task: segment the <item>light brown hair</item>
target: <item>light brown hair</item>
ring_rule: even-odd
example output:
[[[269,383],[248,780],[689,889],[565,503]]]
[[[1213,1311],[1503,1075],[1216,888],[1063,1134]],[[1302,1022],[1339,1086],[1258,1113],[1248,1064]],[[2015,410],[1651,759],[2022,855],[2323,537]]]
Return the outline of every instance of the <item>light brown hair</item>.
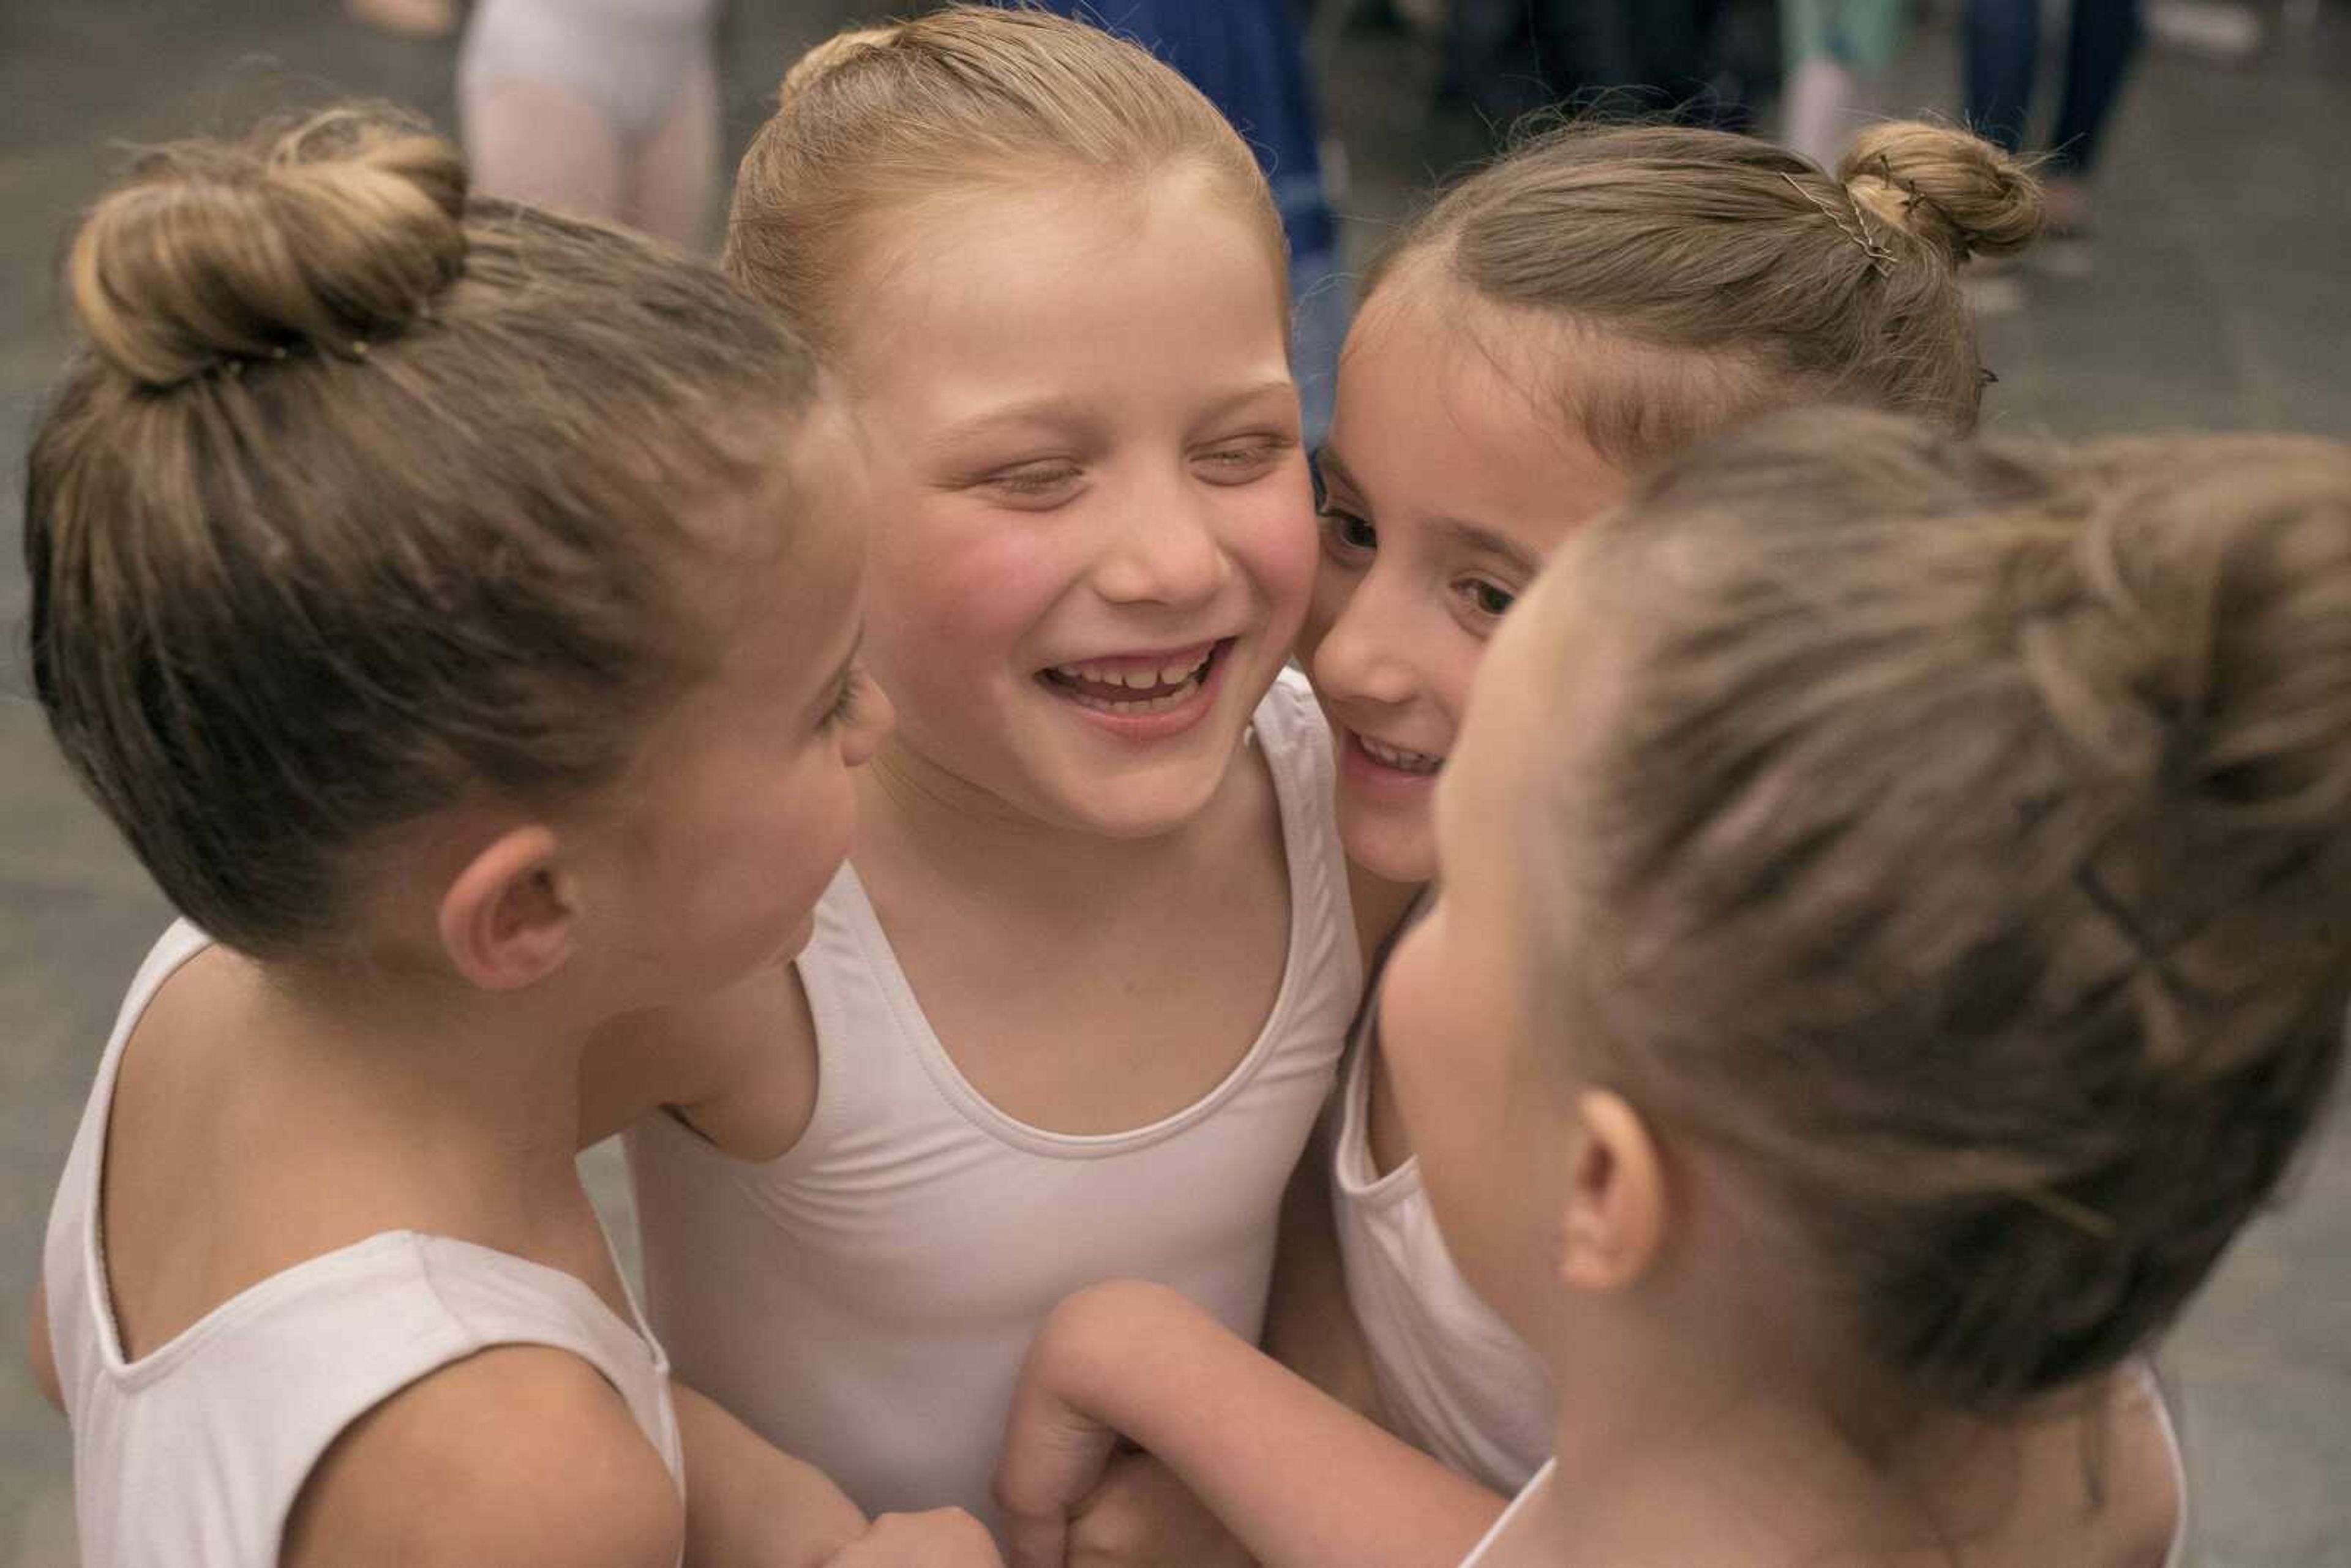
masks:
[[[702,502],[776,481],[786,423],[810,396],[814,372],[806,352],[714,270],[618,231],[511,205],[471,203],[456,151],[384,113],[341,109],[237,142],[195,142],[153,151],[86,216],[66,262],[67,293],[87,344],[40,423],[30,452],[25,521],[33,679],[63,752],[175,906],[229,945],[270,958],[333,938],[351,905],[353,853],[381,833],[479,791],[537,802],[609,781],[625,766],[648,718],[716,658],[716,637],[686,603],[685,563],[716,550],[775,550],[781,538],[716,538]]]
[[[1274,299],[1287,312],[1286,249],[1271,192],[1252,153],[1219,111],[1177,72],[1128,40],[1050,13],[958,4],[909,21],[847,31],[810,51],[786,75],[777,111],[757,134],[738,170],[723,260],[729,276],[779,311],[812,344],[837,349],[839,322],[854,318],[848,287],[875,248],[878,222],[951,194],[1065,188],[1074,177],[1092,180],[1114,195],[1143,190],[1161,172],[1193,168],[1263,236],[1273,268]]]
[[[2064,448],[1955,439],[1912,420],[1818,411],[1776,416],[1688,456],[1571,548],[1570,609],[1550,601],[1538,635],[1562,666],[1584,667],[1583,634],[1606,637],[1625,675],[1606,726],[1538,740],[1526,841],[1546,845],[1528,901],[1537,1006],[1597,1073],[1667,1124],[1739,1157],[1789,1199],[1870,1363],[1931,1404],[1991,1413],[2107,1371],[2168,1324],[2285,1169],[2339,1074],[2351,987],[2351,448],[2314,439],[2194,437]]]
[[[1578,334],[1553,358],[1576,368],[1556,392],[1601,455],[1628,467],[1647,468],[1710,430],[1768,408],[1828,401],[1918,414],[1954,431],[1973,428],[1984,378],[1970,311],[1955,275],[1970,256],[2008,254],[2029,243],[2042,224],[2041,193],[2020,163],[1970,134],[1918,123],[1887,123],[1865,131],[1832,178],[1795,153],[1751,138],[1677,126],[1570,125],[1533,138],[1454,188],[1399,235],[1366,281],[1366,308],[1404,279],[1433,277],[1502,309],[1552,319]],[[1606,340],[1602,352],[1578,352],[1593,338]]]

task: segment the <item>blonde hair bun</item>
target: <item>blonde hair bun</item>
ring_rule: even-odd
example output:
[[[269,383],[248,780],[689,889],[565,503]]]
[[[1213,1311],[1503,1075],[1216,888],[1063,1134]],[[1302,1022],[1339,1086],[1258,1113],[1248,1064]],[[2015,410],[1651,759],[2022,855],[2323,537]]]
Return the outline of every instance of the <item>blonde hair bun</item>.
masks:
[[[811,47],[789,68],[778,89],[778,99],[787,101],[810,90],[817,81],[860,57],[886,49],[898,39],[903,25],[893,23],[880,26],[850,27]]]
[[[240,143],[187,143],[153,150],[88,214],[68,253],[65,282],[73,315],[101,360],[144,387],[168,389],[225,363],[277,356],[298,345],[346,355],[363,353],[367,340],[400,330],[456,277],[464,264],[466,172],[457,149],[405,120],[372,110],[330,110]]]
[[[1881,221],[1938,248],[1956,267],[1975,255],[2007,255],[2022,249],[2040,233],[2045,212],[2041,187],[2022,163],[1995,145],[1966,131],[1914,121],[1881,123],[1864,131],[1841,162],[1835,174],[1857,204]]]

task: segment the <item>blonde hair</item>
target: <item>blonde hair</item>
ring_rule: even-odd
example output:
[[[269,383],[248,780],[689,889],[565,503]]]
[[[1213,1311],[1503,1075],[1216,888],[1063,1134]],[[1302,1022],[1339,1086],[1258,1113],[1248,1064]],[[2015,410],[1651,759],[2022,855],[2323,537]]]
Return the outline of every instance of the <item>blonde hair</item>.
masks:
[[[684,563],[714,549],[775,549],[776,539],[716,538],[696,507],[775,476],[780,426],[811,397],[813,363],[779,327],[714,271],[620,232],[516,206],[470,203],[458,153],[396,116],[342,109],[238,142],[195,142],[156,150],[87,214],[65,264],[66,289],[86,345],[37,428],[29,456],[25,526],[33,678],[57,743],[173,904],[226,943],[266,958],[332,939],[351,903],[354,852],[381,833],[478,790],[536,801],[611,780],[632,755],[645,723],[716,657],[716,633],[685,603]]]
[[[837,323],[852,318],[844,293],[873,243],[875,220],[975,186],[1054,189],[1077,173],[1123,191],[1165,170],[1192,166],[1263,236],[1272,265],[1276,307],[1287,313],[1286,253],[1279,214],[1257,160],[1221,113],[1178,73],[1128,40],[1048,13],[965,4],[885,26],[852,29],[812,49],[785,76],[778,110],[757,134],[738,170],[723,261],[730,276],[781,312],[810,342],[834,349]]]
[[[1588,667],[1584,634],[1608,637],[1624,677],[1606,726],[1536,737],[1525,814],[1534,1003],[1600,1075],[1662,1121],[1742,1159],[1789,1198],[1872,1362],[1930,1404],[1993,1413],[2108,1371],[2168,1324],[2285,1169],[2338,1078],[2351,987],[2351,448],[2320,440],[2201,437],[2063,447],[1956,440],[1912,420],[1819,411],[1776,416],[1689,456],[1573,546],[1573,593],[1541,604],[1538,637],[1560,666]]]
[[[1549,317],[1629,351],[1574,357],[1578,374],[1558,391],[1597,451],[1625,466],[1646,467],[1740,415],[1805,402],[1838,402],[1922,415],[1952,431],[1973,428],[1984,378],[1970,312],[1955,274],[1971,256],[2011,253],[2030,242],[2042,224],[2041,193],[2021,164],[1971,134],[1923,124],[1892,122],[1864,131],[1832,179],[1797,154],[1746,136],[1667,126],[1570,126],[1533,139],[1455,188],[1400,235],[1368,279],[1367,302],[1402,277],[1433,275],[1495,307]]]

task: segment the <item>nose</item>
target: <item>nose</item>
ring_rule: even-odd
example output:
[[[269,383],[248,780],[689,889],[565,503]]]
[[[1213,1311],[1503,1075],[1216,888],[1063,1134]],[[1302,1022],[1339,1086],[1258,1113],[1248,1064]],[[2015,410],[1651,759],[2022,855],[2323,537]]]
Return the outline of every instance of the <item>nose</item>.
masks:
[[[862,675],[856,712],[842,738],[842,755],[845,765],[852,768],[865,764],[874,755],[882,740],[894,726],[894,706],[882,688],[870,675]]]
[[[1416,643],[1409,605],[1392,580],[1377,564],[1360,580],[1313,653],[1310,676],[1325,700],[1399,706],[1417,695],[1425,685],[1409,654]]]
[[[1193,607],[1209,601],[1224,587],[1233,570],[1210,500],[1196,493],[1196,486],[1181,480],[1142,488],[1112,524],[1115,532],[1094,576],[1098,592],[1113,602]]]

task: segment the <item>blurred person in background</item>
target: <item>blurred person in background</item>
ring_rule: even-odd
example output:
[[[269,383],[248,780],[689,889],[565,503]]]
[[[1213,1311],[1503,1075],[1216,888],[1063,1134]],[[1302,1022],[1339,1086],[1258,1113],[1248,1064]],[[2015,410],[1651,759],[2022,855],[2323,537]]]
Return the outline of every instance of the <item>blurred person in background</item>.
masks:
[[[1882,114],[1885,78],[1907,33],[1909,8],[1905,0],[1779,0],[1778,8],[1785,77],[1782,141],[1793,151],[1824,168],[1832,168],[1865,122]]]
[[[2062,89],[2043,174],[2051,228],[2037,262],[2054,273],[2079,276],[2092,266],[2087,186],[2107,123],[2143,34],[2139,0],[2072,0]],[[2041,45],[2041,0],[1968,0],[1964,25],[1966,113],[1970,127],[2013,153],[2025,142]]]
[[[458,14],[456,0],[346,0],[346,11],[352,18],[376,29],[400,37],[424,39],[444,37],[456,27]]]
[[[1740,110],[1719,89],[1715,46],[1726,0],[1448,0],[1444,8],[1445,73],[1438,90],[1442,102],[1469,110],[1498,133],[1529,112],[1568,99],[1623,96],[1646,117],[1662,117],[1690,124],[1741,130]]]
[[[478,190],[570,214],[624,223],[692,250],[703,246],[720,140],[717,82],[712,39],[718,0],[478,0],[468,21],[458,61],[459,106],[465,148]]]

